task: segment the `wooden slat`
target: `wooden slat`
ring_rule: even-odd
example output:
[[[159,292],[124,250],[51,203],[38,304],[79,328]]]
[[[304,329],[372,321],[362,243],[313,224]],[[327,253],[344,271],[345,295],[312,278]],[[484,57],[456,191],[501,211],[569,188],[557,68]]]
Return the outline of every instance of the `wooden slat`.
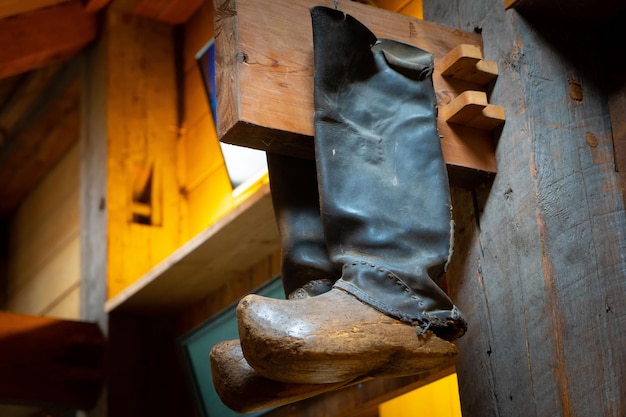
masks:
[[[120,312],[132,311],[144,314],[166,314],[197,302],[225,283],[239,272],[243,272],[262,259],[277,251],[279,247],[278,233],[275,225],[269,189],[266,185],[232,210],[224,217],[192,239],[118,295],[107,302],[104,309],[108,312]]]
[[[81,409],[88,409],[93,406],[98,395],[104,374],[104,338],[98,326],[92,323],[68,321],[4,312],[0,312],[0,401],[6,402],[62,406]]]
[[[85,12],[82,2],[78,0],[72,0],[58,5],[33,11],[0,21],[0,78],[20,73],[64,60],[76,54],[94,40],[97,34],[97,18],[95,14]]]
[[[310,0],[259,2],[252,0],[221,0],[215,2],[216,26],[216,61],[218,97],[218,130],[221,141],[299,157],[312,158],[313,112],[313,62],[312,39],[309,7],[319,4]],[[435,73],[433,79],[441,107],[474,84],[442,77],[438,69],[442,58],[460,43],[482,47],[480,35],[456,30],[354,2],[344,2],[341,6],[342,10],[354,16],[380,37],[396,39],[425,49],[435,54]],[[449,165],[464,170],[463,180],[468,180],[476,172],[496,173],[496,167],[492,134],[478,129],[451,127],[440,119],[438,123],[445,160]],[[333,1],[325,0],[321,4],[333,7]]]
[[[4,0],[0,2],[0,18],[9,17],[36,10],[41,8],[53,6],[69,0],[30,0],[26,1],[22,0]]]

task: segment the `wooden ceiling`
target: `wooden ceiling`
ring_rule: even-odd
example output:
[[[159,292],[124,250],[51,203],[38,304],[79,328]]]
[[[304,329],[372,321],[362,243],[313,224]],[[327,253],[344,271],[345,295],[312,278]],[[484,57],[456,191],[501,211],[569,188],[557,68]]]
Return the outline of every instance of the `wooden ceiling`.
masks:
[[[0,0],[0,219],[6,218],[19,204],[78,139],[80,132],[79,100],[80,94],[78,67],[73,59],[98,38],[100,31],[101,14],[108,8],[114,8],[123,13],[142,16],[173,25],[185,22],[205,0],[83,0]]]

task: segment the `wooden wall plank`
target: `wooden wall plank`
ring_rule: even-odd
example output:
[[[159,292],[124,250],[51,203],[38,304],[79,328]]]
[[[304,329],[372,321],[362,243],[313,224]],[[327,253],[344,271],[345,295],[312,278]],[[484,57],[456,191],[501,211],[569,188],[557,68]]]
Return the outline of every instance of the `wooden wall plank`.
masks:
[[[612,295],[626,292],[626,264],[626,222],[617,173],[614,168],[606,99],[595,80],[601,57],[594,54],[594,30],[582,33],[578,28],[546,19],[523,17],[513,11],[505,11],[499,1],[485,0],[471,2],[449,0],[425,3],[425,18],[463,28],[482,27],[485,58],[500,62],[500,74],[490,98],[506,107],[507,119],[495,154],[500,168],[490,189],[476,190],[476,198],[456,194],[454,206],[459,244],[448,273],[450,291],[469,321],[469,333],[457,342],[460,352],[457,363],[463,415],[505,416],[586,415],[602,410],[608,415],[620,415],[625,408],[626,388],[620,381],[626,376],[626,367],[620,358],[625,338],[618,329],[625,327],[626,301]],[[571,95],[570,84],[576,83],[583,95]],[[598,140],[592,147],[587,140],[589,132]]]
[[[9,234],[9,256],[7,294],[7,308],[12,311],[30,314],[44,314],[51,309],[53,305],[60,303],[78,283],[80,278],[79,265],[79,231],[78,169],[79,153],[76,144],[55,168],[26,199],[12,218]],[[79,309],[76,303],[75,310]]]
[[[96,15],[85,12],[82,2],[78,0],[71,0],[52,7],[44,8],[21,14],[12,18],[4,19],[0,25],[0,78],[20,73],[64,60],[76,54],[97,37],[97,20]]]
[[[196,55],[202,48],[214,35],[214,28],[213,7],[211,1],[204,1],[202,5],[191,17],[184,26],[184,68],[186,72],[197,68],[197,63],[195,59]]]
[[[88,409],[93,406],[99,392],[103,377],[104,363],[104,339],[97,325],[90,323],[68,321],[4,312],[0,312],[0,398],[1,402],[50,405],[79,409]]]
[[[176,80],[172,26],[138,17],[127,16],[114,10],[109,10],[106,32],[106,67],[108,71],[108,89],[106,95],[108,150],[108,167],[107,198],[109,243],[108,274],[109,297],[114,296],[174,251],[182,243],[179,225],[179,213],[181,201],[176,173],[178,128]],[[159,206],[162,215],[152,226],[132,221],[132,186],[138,169],[150,169],[154,170],[153,182],[160,197],[155,196],[154,204]],[[129,258],[128,253],[136,255]]]
[[[24,201],[12,219],[12,226],[10,245],[12,251],[10,273],[12,277],[8,288],[12,290],[33,275],[34,271],[41,269],[41,265],[49,261],[51,255],[77,237],[79,228],[78,173],[79,152],[78,146],[74,145],[63,159],[30,194]]]

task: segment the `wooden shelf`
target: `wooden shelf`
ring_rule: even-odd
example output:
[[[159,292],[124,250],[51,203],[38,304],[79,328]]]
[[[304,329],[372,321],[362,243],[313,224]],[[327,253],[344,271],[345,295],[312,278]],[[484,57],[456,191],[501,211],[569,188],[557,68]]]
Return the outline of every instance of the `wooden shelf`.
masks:
[[[117,296],[106,302],[105,309],[106,313],[129,312],[145,315],[162,315],[188,307],[229,281],[232,277],[245,271],[260,260],[280,249],[279,238],[272,207],[269,185],[265,185],[222,218],[184,245]]]

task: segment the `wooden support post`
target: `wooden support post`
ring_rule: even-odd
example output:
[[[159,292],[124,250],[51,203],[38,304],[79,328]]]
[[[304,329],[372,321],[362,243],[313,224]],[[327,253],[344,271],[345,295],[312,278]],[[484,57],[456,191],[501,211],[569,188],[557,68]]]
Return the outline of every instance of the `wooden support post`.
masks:
[[[107,157],[106,180],[106,199],[102,203],[107,211],[108,252],[107,256],[108,298],[115,296],[176,250],[181,245],[180,208],[183,201],[180,196],[176,170],[178,130],[178,117],[173,26],[116,10],[115,3],[107,9],[102,42],[101,62],[107,76],[98,81],[104,85],[98,87],[100,97],[92,97],[99,102],[92,103],[101,113],[91,115],[103,130],[90,129],[89,135],[100,135],[102,131],[106,131]],[[141,205],[140,212],[135,210]]]
[[[99,395],[104,376],[104,338],[97,324],[61,320],[4,312],[0,312],[0,401],[6,403],[21,403],[80,409],[89,409],[94,405]]]
[[[312,39],[309,8],[320,3],[309,0],[278,0],[267,3],[250,0],[220,0],[215,2],[216,26],[216,54],[218,131],[221,141],[304,158],[313,158],[313,62]],[[492,65],[483,65],[487,71],[473,71],[478,80],[470,82],[447,79],[441,72],[442,59],[459,44],[469,45],[479,51],[481,47],[481,38],[477,34],[453,30],[435,24],[353,2],[346,2],[341,5],[343,11],[355,17],[381,38],[391,38],[415,45],[435,54],[435,71],[433,79],[441,107],[468,88],[484,82],[484,74],[494,75]],[[441,119],[438,124],[444,156],[454,183],[477,183],[496,172],[492,132],[469,126],[451,126]],[[321,3],[333,8],[333,1],[326,0]]]
[[[498,416],[529,417],[552,416],[623,415],[626,409],[626,366],[624,362],[626,295],[626,221],[618,174],[615,170],[607,97],[599,86],[604,83],[613,90],[616,86],[599,76],[609,67],[601,45],[614,49],[614,38],[595,38],[601,32],[558,23],[554,19],[532,18],[504,9],[500,0],[425,0],[424,18],[465,29],[481,22],[485,57],[505,57],[489,98],[505,107],[507,118],[497,148],[499,171],[491,186],[470,191],[453,189],[453,211],[456,225],[455,250],[447,274],[449,293],[468,320],[468,333],[456,342],[459,349],[457,368],[463,416]],[[622,81],[624,72],[615,66]],[[564,3],[545,0],[557,6]],[[623,26],[623,17],[616,23]]]

